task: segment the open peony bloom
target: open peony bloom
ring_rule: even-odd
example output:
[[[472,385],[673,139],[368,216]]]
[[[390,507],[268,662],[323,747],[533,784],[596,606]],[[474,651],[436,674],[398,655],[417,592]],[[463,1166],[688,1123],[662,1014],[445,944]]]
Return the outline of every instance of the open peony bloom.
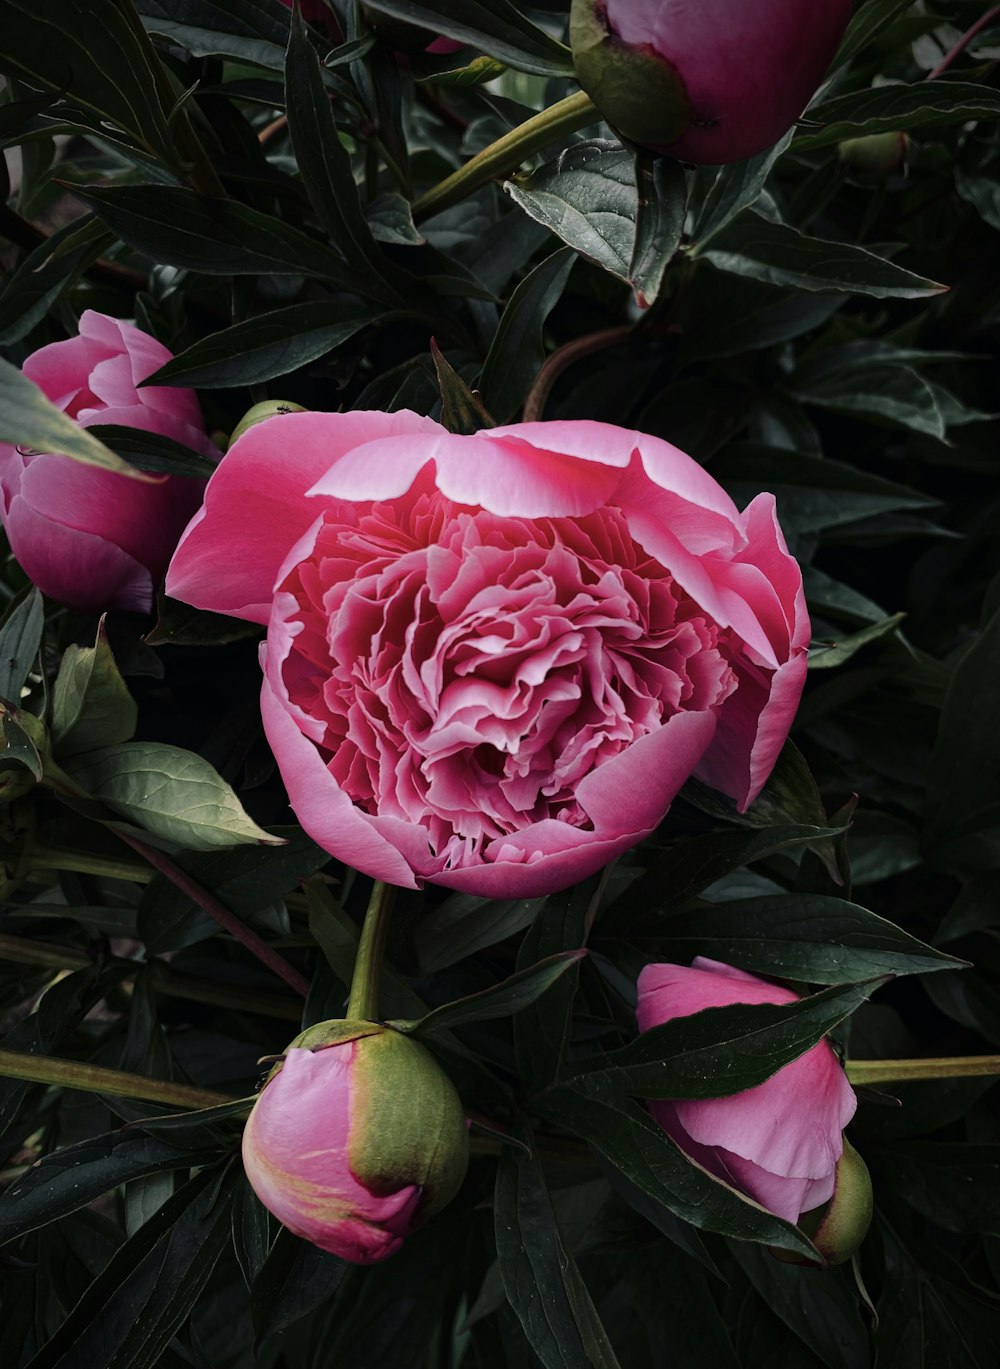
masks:
[[[607,120],[627,138],[673,156],[699,164],[719,164],[748,158],[772,146],[793,125],[819,86],[852,14],[853,0],[572,0],[571,39],[578,78]]]
[[[57,601],[81,610],[121,609],[146,612],[152,605],[154,584],[162,575],[184,527],[201,501],[203,482],[178,476],[151,483],[90,466],[59,454],[34,454],[0,443],[0,515],[14,556],[38,589]],[[206,436],[197,398],[192,390],[162,387],[138,388],[139,383],[171,359],[170,351],[134,326],[93,311],[83,313],[78,337],[45,346],[28,357],[21,370],[50,400],[82,426],[112,424],[141,429],[175,439],[202,454],[215,457],[219,454]]]
[[[196,606],[265,623],[263,722],[299,821],[316,842],[360,871],[409,888],[425,880],[488,897],[533,897],[572,885],[654,831],[682,784],[693,772],[746,807],[762,788],[788,732],[803,685],[809,629],[799,568],[784,546],[771,494],[760,494],[742,514],[712,478],[679,449],[647,435],[591,421],[529,423],[456,437],[428,418],[404,412],[290,413],[250,427],[223,458],[168,570],[167,592]]]
[[[844,1150],[843,1131],[856,1109],[856,1097],[831,1046],[823,1040],[758,1086],[732,1096],[701,1100],[650,1101],[651,1113],[675,1142],[698,1163],[785,1220],[796,1222],[801,1215],[827,1202],[834,1192],[838,1163]],[[728,965],[700,957],[689,967],[670,964],[648,964],[638,979],[638,1023],[641,1031],[711,1008],[739,1004],[782,1004],[797,1001],[795,993]]]
[[[314,1026],[294,1041],[254,1106],[244,1131],[242,1150],[247,1177],[260,1200],[289,1229],[318,1246],[356,1264],[373,1264],[397,1252],[406,1236],[449,1202],[462,1183],[468,1160],[468,1131],[458,1095],[431,1055],[417,1042],[376,1024],[335,1021]]]

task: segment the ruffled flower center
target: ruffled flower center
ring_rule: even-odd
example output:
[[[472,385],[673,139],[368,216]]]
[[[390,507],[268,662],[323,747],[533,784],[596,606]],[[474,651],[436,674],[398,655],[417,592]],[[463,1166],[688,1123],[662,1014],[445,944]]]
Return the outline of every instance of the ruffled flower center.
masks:
[[[278,594],[295,600],[289,623],[295,636],[282,670],[290,700],[341,789],[366,812],[423,825],[442,869],[477,864],[485,844],[549,818],[586,828],[591,822],[574,795],[581,779],[682,710],[716,710],[736,687],[729,637],[633,539],[619,510],[607,508],[586,517],[525,520],[462,507],[425,486],[406,499],[327,510],[310,553],[288,572]]]

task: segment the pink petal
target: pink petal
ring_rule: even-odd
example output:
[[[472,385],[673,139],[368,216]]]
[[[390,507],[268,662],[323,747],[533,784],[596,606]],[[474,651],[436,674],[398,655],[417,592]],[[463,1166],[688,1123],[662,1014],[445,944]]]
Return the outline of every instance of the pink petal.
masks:
[[[781,1004],[798,1001],[798,996],[790,990],[758,978],[700,958],[692,967],[663,963],[648,964],[640,973],[637,984],[638,993],[637,1016],[640,1031],[711,1008],[741,1003],[756,1004],[764,1003]]]
[[[412,868],[397,848],[379,834],[372,819],[360,811],[334,781],[312,741],[305,738],[290,713],[287,692],[280,675],[281,658],[272,641],[270,649],[261,648],[265,675],[261,695],[261,711],[265,734],[279,763],[291,806],[304,830],[324,849],[357,870],[400,887],[413,888],[418,886]]]
[[[592,512],[609,501],[619,480],[616,471],[594,461],[583,465],[571,455],[539,449],[512,435],[499,435],[488,429],[472,436],[454,436],[442,430],[417,444],[400,438],[387,438],[360,446],[325,474],[309,493],[356,501],[394,499],[408,491],[424,465],[433,462],[436,469],[435,485],[446,497],[461,505],[484,508],[497,515],[528,517],[581,516]]]
[[[150,571],[119,547],[99,536],[55,523],[39,513],[22,497],[13,501],[5,521],[12,552],[27,576],[46,595],[58,602],[83,611],[96,611],[114,608],[135,612],[148,612],[152,605],[153,586]]]
[[[299,413],[280,415],[252,427],[232,446],[208,484],[204,507],[188,527],[167,572],[167,594],[198,607],[267,624],[277,572],[290,548],[313,522],[319,509],[305,495],[326,470],[357,446],[383,434],[411,434],[438,432],[438,424],[407,411],[394,413],[358,412],[341,414]]]
[[[724,1148],[772,1173],[783,1177],[820,1179],[833,1172],[842,1152],[842,1133],[856,1110],[856,1097],[831,1047],[824,1040],[758,1086],[727,1098],[677,1101],[676,1108],[680,1123],[697,1142]]]

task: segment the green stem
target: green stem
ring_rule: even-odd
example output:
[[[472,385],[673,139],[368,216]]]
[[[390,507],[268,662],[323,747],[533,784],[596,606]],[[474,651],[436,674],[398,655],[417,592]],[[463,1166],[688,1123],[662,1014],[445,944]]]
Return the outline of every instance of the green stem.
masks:
[[[493,179],[508,174],[525,159],[557,139],[598,121],[601,117],[595,105],[584,92],[579,92],[556,103],[515,128],[471,158],[465,165],[413,201],[412,208],[414,216],[426,216],[449,207]]]
[[[1000,1075],[1000,1055],[892,1060],[848,1060],[844,1068],[851,1083],[862,1085],[891,1082]]]
[[[149,883],[155,876],[148,867],[138,864],[61,848],[51,847],[39,842],[32,845],[23,870],[24,874],[47,871],[64,871],[118,879],[138,883]]]
[[[352,1021],[378,1021],[378,990],[389,919],[395,895],[395,888],[376,880],[372,890],[357,950],[345,1019]]]
[[[80,1062],[0,1049],[0,1076],[96,1093],[123,1097],[185,1109],[197,1109],[217,1106],[234,1101],[229,1095]]]
[[[137,973],[141,970],[148,969],[154,989],[169,996],[295,1022],[301,1019],[301,1008],[296,1000],[258,990],[213,982],[181,974],[161,961],[143,962],[108,956],[108,963]],[[92,963],[91,955],[78,947],[0,934],[0,961],[36,965],[59,971],[85,968]]]

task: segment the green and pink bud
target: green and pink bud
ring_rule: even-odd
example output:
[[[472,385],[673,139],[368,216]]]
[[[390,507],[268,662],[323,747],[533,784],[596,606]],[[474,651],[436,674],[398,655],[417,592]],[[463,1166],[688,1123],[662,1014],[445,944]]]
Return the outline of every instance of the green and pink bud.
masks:
[[[463,1107],[452,1084],[423,1045],[398,1032],[371,1022],[329,1021],[307,1030],[293,1041],[258,1097],[243,1134],[243,1158],[248,1180],[264,1205],[290,1230],[321,1248],[357,1264],[373,1264],[395,1253],[409,1234],[451,1201],[464,1179],[470,1149]]]
[[[714,165],[746,159],[774,145],[798,118],[819,86],[852,14],[851,0],[654,0],[572,0],[571,41],[578,81],[616,131],[631,141],[693,163]]]

